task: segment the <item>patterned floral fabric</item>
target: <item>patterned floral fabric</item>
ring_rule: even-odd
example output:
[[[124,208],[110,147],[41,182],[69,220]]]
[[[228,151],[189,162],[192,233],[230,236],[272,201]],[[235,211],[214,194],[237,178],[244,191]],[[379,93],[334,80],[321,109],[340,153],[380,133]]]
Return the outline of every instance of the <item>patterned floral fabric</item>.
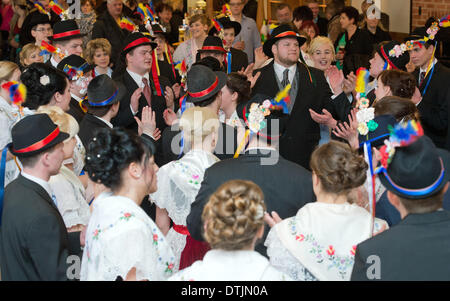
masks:
[[[86,241],[83,256],[80,276],[81,280],[115,281],[119,275],[124,280],[132,268],[136,268],[136,280],[165,280],[173,274],[174,258],[172,251],[165,238],[156,225],[138,205],[130,199],[118,196],[107,196],[94,199],[92,215],[86,233]]]

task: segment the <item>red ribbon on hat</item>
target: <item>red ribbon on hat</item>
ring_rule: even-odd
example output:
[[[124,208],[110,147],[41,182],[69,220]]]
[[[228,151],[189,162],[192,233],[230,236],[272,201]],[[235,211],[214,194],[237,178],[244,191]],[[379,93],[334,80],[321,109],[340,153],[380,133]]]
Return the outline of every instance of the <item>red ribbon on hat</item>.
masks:
[[[58,127],[56,127],[48,136],[41,140],[25,148],[20,149],[18,150],[14,150],[15,153],[25,153],[35,151],[40,149],[47,145],[52,141],[59,135],[60,131]]]
[[[148,38],[144,37],[143,37],[141,38],[140,38],[128,44],[123,50],[124,51],[132,47],[137,46],[141,44],[148,43],[150,43],[150,40]]]
[[[200,49],[203,51],[203,50],[216,51],[226,52],[224,48],[219,46],[204,46]]]
[[[79,30],[75,30],[61,33],[57,34],[54,34],[52,38],[55,39],[71,36],[79,34],[81,34],[80,30],[78,29]]]
[[[208,88],[204,90],[197,92],[188,92],[189,95],[193,97],[201,97],[206,95],[212,91],[217,87],[218,83],[218,78],[216,75],[216,79],[214,83]]]
[[[393,68],[398,70],[398,69],[390,60],[388,56],[387,56],[383,47],[380,47],[381,51],[383,57],[389,65]]]
[[[288,32],[284,32],[279,34],[274,37],[275,38],[279,38],[287,36],[293,36],[297,37],[297,34],[293,31],[286,31]]]

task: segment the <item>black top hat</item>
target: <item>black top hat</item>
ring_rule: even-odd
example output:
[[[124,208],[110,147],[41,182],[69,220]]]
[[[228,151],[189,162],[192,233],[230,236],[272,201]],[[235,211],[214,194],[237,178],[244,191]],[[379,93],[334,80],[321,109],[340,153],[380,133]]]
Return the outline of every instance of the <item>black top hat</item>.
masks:
[[[198,50],[198,53],[206,52],[210,51],[227,53],[226,52],[226,51],[223,47],[223,43],[221,39],[219,37],[213,36],[207,36],[203,43],[203,44],[202,48]]]
[[[154,36],[157,35],[162,35],[167,41],[169,38],[169,34],[165,31],[163,29],[161,25],[157,23],[151,25]]]
[[[376,50],[383,60],[393,69],[399,69],[405,71],[406,71],[406,66],[409,62],[410,58],[409,53],[408,51],[404,51],[402,54],[397,57],[395,56],[396,55],[392,56],[388,53],[397,46],[400,47],[400,43],[396,41],[391,41],[386,44],[377,47]]]
[[[187,95],[186,101],[197,103],[209,98],[220,91],[226,83],[227,79],[227,75],[223,72],[218,71],[214,72],[206,66],[200,65],[193,65],[190,69],[187,74]]]
[[[31,16],[30,20],[27,26],[31,29],[30,30],[35,26],[41,24],[51,24],[51,22],[49,16],[46,14],[44,14],[36,12],[37,13],[31,14],[30,14]]]
[[[119,88],[117,84],[106,74],[102,74],[92,79],[88,86],[87,91],[87,99],[84,100],[83,105],[94,108],[107,106],[111,105],[120,101],[126,92],[123,88]]]
[[[270,108],[270,115],[265,116],[260,125],[260,130],[257,131],[257,135],[272,141],[274,140],[278,140],[284,131],[289,115],[284,113],[281,108],[277,109]],[[266,101],[270,101],[270,97],[261,94],[257,94],[253,97],[247,102],[239,104],[236,109],[237,114],[239,118],[245,127],[252,130],[249,120],[250,119],[249,114],[251,113],[252,105],[256,104],[260,107]]]
[[[359,134],[358,137],[360,149],[364,143],[369,142],[372,147],[378,147],[384,144],[384,140],[389,138],[390,133],[389,126],[394,127],[397,122],[395,118],[391,115],[381,115],[376,117],[372,120],[378,124],[377,128],[373,131],[369,131],[367,135],[363,135]]]
[[[216,20],[222,25],[223,29],[225,29],[234,28],[235,34],[236,37],[240,32],[241,31],[241,27],[240,23],[235,21],[231,21],[229,17],[223,17]],[[213,26],[209,32],[208,34],[212,36],[216,34],[217,33],[217,29]]]
[[[433,195],[440,191],[450,179],[450,154],[445,150],[436,148],[430,138],[426,136],[422,136],[413,143],[404,147],[396,147],[395,154],[387,169],[379,173],[380,180],[386,189],[404,198],[411,199],[422,199]]]
[[[16,124],[15,124],[11,131],[12,143],[10,150],[13,155],[20,157],[29,157],[41,153],[55,145],[62,142],[68,138],[69,134],[60,131],[57,125],[53,123],[49,116],[46,114],[33,114],[22,119]]]
[[[82,34],[75,20],[65,20],[63,21],[58,21],[53,27],[53,36],[48,39],[51,39],[53,42],[67,40],[84,37],[87,34]]]
[[[297,33],[295,31],[289,24],[283,24],[273,29],[271,36],[271,38],[266,41],[263,46],[263,50],[265,54],[269,57],[273,57],[272,49],[272,45],[278,41],[279,40],[285,38],[296,38],[298,41],[300,47],[303,45],[306,40],[306,38],[302,37]]]
[[[67,57],[66,57],[57,65],[57,69],[58,69],[64,72],[68,75],[70,80],[72,79],[72,74],[67,70],[74,67],[78,69],[82,69],[83,73],[86,73],[92,70],[95,66],[88,64],[86,60],[78,55],[73,54]]]
[[[123,49],[122,50],[121,55],[124,56],[133,49],[137,47],[145,45],[149,45],[154,49],[156,48],[157,44],[151,41],[150,39],[140,32],[133,32],[126,37],[124,44],[125,45]]]

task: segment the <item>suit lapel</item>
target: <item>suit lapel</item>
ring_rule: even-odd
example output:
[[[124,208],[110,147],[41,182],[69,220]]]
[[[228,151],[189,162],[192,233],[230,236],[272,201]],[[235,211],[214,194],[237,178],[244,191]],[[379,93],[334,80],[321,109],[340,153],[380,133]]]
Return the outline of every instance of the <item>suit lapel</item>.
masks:
[[[39,196],[50,204],[55,210],[59,212],[53,201],[51,197],[43,187],[36,183],[24,177],[20,174],[18,178],[18,179],[22,185],[39,194]]]
[[[298,111],[303,111],[309,104],[311,95],[316,95],[313,92],[312,85],[310,81],[310,76],[308,70],[303,64],[299,63],[297,65],[297,72],[295,72],[299,75],[298,82],[298,90],[296,99],[292,110],[291,115]]]

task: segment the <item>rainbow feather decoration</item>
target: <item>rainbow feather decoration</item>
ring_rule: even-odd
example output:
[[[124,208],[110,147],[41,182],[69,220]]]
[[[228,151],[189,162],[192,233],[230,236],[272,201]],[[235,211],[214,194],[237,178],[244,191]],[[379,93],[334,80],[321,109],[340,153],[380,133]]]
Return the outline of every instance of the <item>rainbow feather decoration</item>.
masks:
[[[231,10],[229,4],[224,4],[222,7],[222,13],[226,16],[231,16],[232,12],[231,14]]]
[[[16,81],[11,81],[6,83],[2,84],[2,89],[9,91],[10,98],[14,105],[20,106],[26,99],[27,90],[25,85]]]
[[[289,113],[287,105],[290,101],[289,90],[290,92],[291,86],[289,83],[284,89],[278,92],[274,99],[271,100],[271,102],[274,108],[281,108],[283,111],[283,113],[287,114]]]
[[[40,13],[49,15],[50,16],[49,12],[46,11],[44,6],[37,0],[34,0],[33,3],[34,7],[37,8]]]
[[[443,28],[450,27],[450,14],[444,17],[439,20],[439,26]]]
[[[41,56],[47,54],[55,54],[59,55],[61,59],[65,57],[64,53],[58,48],[50,44],[44,40],[41,43],[41,51],[39,55]]]
[[[226,42],[224,38],[224,32],[223,25],[215,19],[212,19],[212,21],[213,25],[217,32],[219,37],[222,41],[223,45],[226,45]]]
[[[122,29],[126,29],[128,31],[133,32],[138,30],[138,27],[127,17],[122,17],[119,23],[119,24]]]
[[[76,67],[66,64],[63,69],[63,72],[67,74],[69,78],[70,81],[76,80],[84,76],[84,71],[89,65],[87,62],[82,65],[83,66],[77,67]]]
[[[358,69],[356,75],[356,86],[355,88],[356,92],[361,94],[361,96],[365,95],[367,88],[368,83],[370,74],[368,70],[362,67]]]
[[[56,1],[58,0],[54,0],[49,3],[49,6],[55,14],[57,14],[61,19],[62,20],[68,20],[69,18],[67,11],[63,9],[61,5]]]
[[[175,63],[175,69],[179,70],[179,73],[181,77],[181,86],[183,86],[183,88],[186,81],[187,71],[187,69],[186,64],[184,59],[183,61]]]
[[[137,9],[138,14],[140,14],[144,21],[144,23],[153,22],[155,21],[154,17],[154,13],[148,5],[144,5],[143,3],[139,3]]]
[[[146,6],[148,10],[151,15],[155,15],[155,11],[154,6],[152,1],[149,1],[149,4],[146,4]]]

